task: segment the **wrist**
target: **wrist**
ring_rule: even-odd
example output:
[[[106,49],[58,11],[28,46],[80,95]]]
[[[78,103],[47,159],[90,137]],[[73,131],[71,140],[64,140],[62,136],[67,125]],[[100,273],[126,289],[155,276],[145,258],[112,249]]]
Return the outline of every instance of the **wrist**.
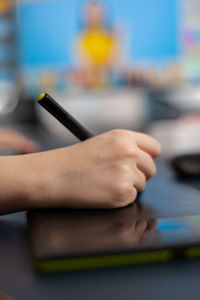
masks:
[[[36,154],[32,154],[24,155],[19,157],[19,165],[20,170],[19,172],[21,176],[21,183],[23,191],[22,196],[23,197],[22,201],[25,205],[25,209],[35,209],[45,207],[45,200],[47,192],[47,186],[46,182],[48,179],[46,178],[45,169],[45,163],[41,157],[43,153],[38,153]]]
[[[55,150],[33,154],[23,156],[21,160],[23,165],[21,170],[25,170],[25,173],[21,175],[23,177],[22,182],[25,182],[24,196],[26,199],[26,204],[29,210],[30,209],[49,208],[53,207],[60,206],[67,200],[66,196],[68,195],[69,187],[69,182],[64,180],[64,175],[62,170],[66,170],[63,166],[63,149],[58,149],[60,150]],[[64,159],[66,160],[67,155],[65,151]],[[64,201],[61,199],[64,198]]]
[[[8,213],[15,211],[24,210],[29,207],[26,181],[26,177],[24,173],[23,167],[21,164],[20,156],[5,157],[1,156],[0,159],[0,164],[1,168],[0,175],[0,214]]]

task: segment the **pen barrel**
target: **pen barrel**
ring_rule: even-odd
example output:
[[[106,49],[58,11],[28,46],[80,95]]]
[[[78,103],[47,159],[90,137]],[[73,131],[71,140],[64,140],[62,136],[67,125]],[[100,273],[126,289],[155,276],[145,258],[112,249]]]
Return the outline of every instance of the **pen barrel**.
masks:
[[[64,110],[50,95],[46,94],[45,95],[42,99],[37,102],[43,107],[51,114],[61,123],[75,135],[79,140],[83,141],[89,138],[93,137],[93,135],[75,119],[65,110]]]

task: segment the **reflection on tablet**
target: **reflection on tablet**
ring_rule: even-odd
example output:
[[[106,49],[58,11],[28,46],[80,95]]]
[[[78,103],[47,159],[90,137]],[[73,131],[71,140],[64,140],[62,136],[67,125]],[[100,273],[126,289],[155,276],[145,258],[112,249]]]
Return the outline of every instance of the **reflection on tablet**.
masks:
[[[99,258],[107,261],[104,266],[122,265],[124,260],[126,264],[153,261],[159,261],[171,259],[176,251],[186,253],[186,249],[190,249],[196,246],[196,250],[200,245],[200,216],[184,217],[164,219],[138,219],[142,208],[136,203],[127,208],[111,211],[76,211],[72,210],[42,211],[29,212],[29,228],[32,252],[35,261],[47,265],[53,262],[55,270],[73,269],[73,263],[77,264],[74,269],[92,267],[101,267],[97,262]],[[80,260],[89,259],[94,259],[95,256],[95,260],[92,264],[84,263],[84,267],[80,267]],[[117,261],[112,265],[113,257]]]

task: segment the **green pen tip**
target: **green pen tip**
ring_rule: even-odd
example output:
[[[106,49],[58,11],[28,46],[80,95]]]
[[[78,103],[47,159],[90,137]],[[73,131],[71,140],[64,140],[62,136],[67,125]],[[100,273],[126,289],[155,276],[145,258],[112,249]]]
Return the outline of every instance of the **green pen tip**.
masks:
[[[43,93],[38,97],[38,101],[42,100],[45,96],[45,93]]]

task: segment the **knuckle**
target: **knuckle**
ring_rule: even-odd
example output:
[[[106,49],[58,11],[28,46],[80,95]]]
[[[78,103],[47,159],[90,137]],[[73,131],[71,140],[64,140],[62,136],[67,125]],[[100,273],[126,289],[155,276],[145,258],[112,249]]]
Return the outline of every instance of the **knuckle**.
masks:
[[[120,200],[121,198],[123,199],[127,194],[128,192],[129,194],[130,189],[129,184],[125,182],[123,183],[118,184],[116,188],[116,193],[118,197],[119,195]]]
[[[119,180],[123,179],[124,175],[126,178],[126,174],[127,176],[131,171],[130,165],[129,167],[127,164],[120,162],[118,164],[117,162],[114,166],[114,168],[117,175],[118,173],[119,179]]]
[[[114,134],[111,140],[111,148],[113,152],[119,154],[120,156],[127,157],[134,157],[138,158],[140,154],[136,144],[132,143],[130,143],[130,141],[127,137],[126,133],[124,134],[125,133],[121,130],[124,133],[122,134]],[[118,130],[117,131],[118,133]]]
[[[123,151],[123,155],[128,158],[137,159],[135,160],[139,159],[140,155],[140,152],[136,145],[128,143],[127,141],[125,144],[124,142]]]
[[[119,129],[114,129],[110,131],[111,135],[114,137],[123,137],[127,136],[127,130]]]
[[[113,150],[122,151],[122,152],[124,151],[125,143],[124,138],[123,138],[119,136],[113,136],[112,140],[111,141]]]
[[[137,159],[135,160],[139,159],[140,155],[140,153],[139,149],[135,146],[134,145],[130,147],[130,144],[128,148],[127,146],[126,153],[126,155],[129,157]]]
[[[132,188],[128,183],[124,182],[117,185],[116,186],[114,189],[113,197],[114,201],[114,206],[117,207],[121,207],[125,206],[130,203],[133,199],[132,198]]]

